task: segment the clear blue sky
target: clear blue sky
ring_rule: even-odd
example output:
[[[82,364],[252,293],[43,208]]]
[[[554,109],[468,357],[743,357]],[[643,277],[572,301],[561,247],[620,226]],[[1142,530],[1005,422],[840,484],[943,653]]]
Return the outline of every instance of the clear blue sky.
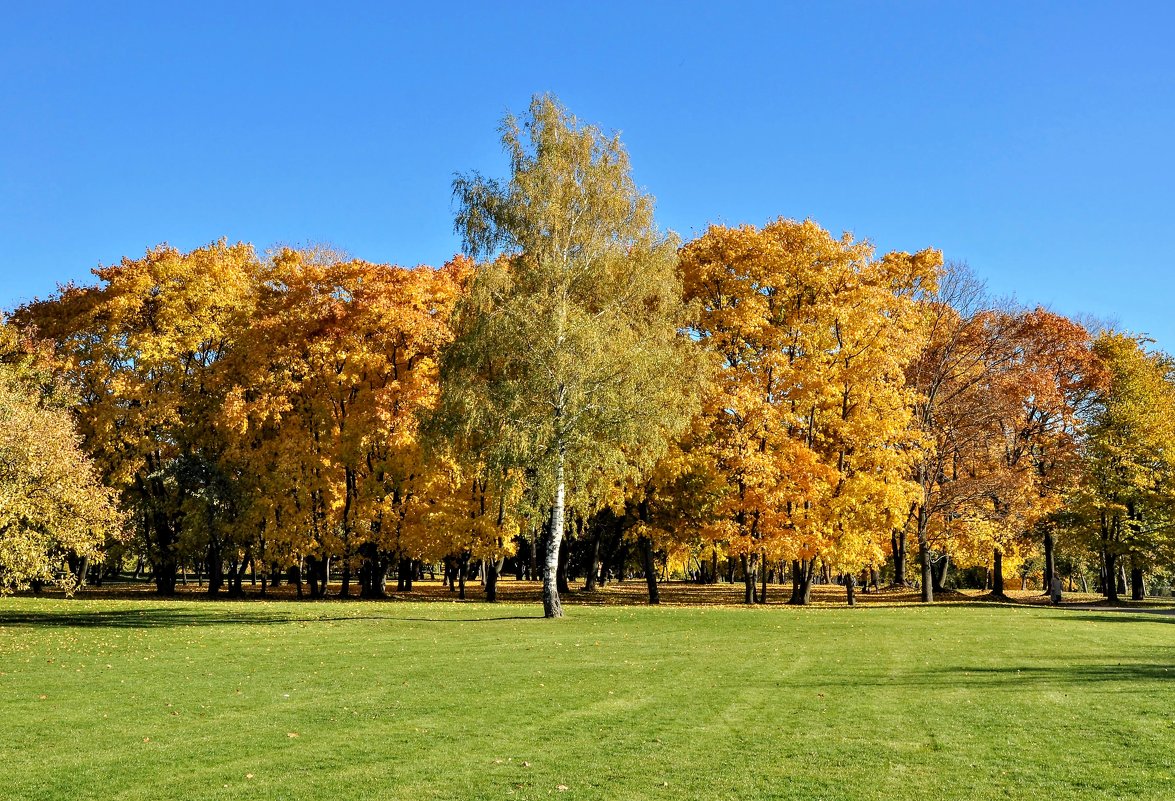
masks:
[[[256,243],[330,241],[369,261],[440,264],[458,248],[451,227],[450,182],[455,171],[505,172],[494,128],[505,110],[523,110],[533,92],[553,91],[580,118],[622,132],[638,181],[657,197],[659,222],[689,238],[710,224],[810,217],[836,232],[847,229],[887,250],[940,246],[949,259],[967,261],[997,292],[1068,313],[1091,313],[1152,334],[1167,349],[1175,348],[1171,303],[1175,281],[1175,3],[660,3],[621,3],[520,2],[454,4],[198,3],[100,4],[6,3],[0,32],[0,308],[51,292],[61,280],[90,280],[88,270],[164,241],[186,249],[223,237]]]

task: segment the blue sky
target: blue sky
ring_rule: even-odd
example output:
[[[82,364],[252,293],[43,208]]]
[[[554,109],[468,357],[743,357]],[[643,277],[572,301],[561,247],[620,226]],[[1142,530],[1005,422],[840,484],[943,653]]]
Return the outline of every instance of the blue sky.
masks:
[[[617,3],[252,4],[7,4],[0,39],[0,309],[50,293],[61,280],[90,280],[89,269],[164,241],[186,249],[223,237],[265,247],[276,242],[329,241],[372,261],[440,264],[456,251],[450,196],[452,173],[472,169],[499,175],[506,169],[494,130],[505,110],[522,111],[534,92],[554,92],[579,118],[622,132],[638,182],[657,197],[659,223],[689,238],[709,225],[810,217],[836,232],[848,230],[886,249],[942,248],[948,259],[966,261],[997,292],[1068,313],[1089,313],[1153,335],[1163,347],[1175,349],[1171,302],[1175,285],[1175,47],[1175,5],[1167,3],[629,3]]]

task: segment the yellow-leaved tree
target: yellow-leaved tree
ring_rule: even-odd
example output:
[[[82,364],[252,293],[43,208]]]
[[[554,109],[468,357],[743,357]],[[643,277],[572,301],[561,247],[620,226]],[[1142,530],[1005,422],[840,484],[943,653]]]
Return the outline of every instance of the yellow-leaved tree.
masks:
[[[913,495],[908,470],[919,443],[908,426],[912,396],[903,372],[917,354],[917,293],[933,287],[941,261],[939,252],[891,253],[876,259],[872,246],[846,235],[836,239],[813,222],[781,219],[760,228],[714,226],[682,250],[682,268],[687,299],[696,304],[695,330],[699,341],[721,358],[720,390],[708,411],[715,457],[730,487],[717,534],[742,561],[746,603],[765,600],[766,582],[757,593],[756,578],[770,561],[791,561],[794,603],[806,603],[818,561],[850,575],[867,564],[879,562],[886,533],[905,517]]]
[[[251,246],[219,242],[185,253],[162,244],[139,259],[124,259],[120,264],[94,269],[98,285],[64,287],[53,297],[21,307],[13,317],[23,329],[52,345],[55,369],[76,399],[76,415],[84,446],[108,486],[115,487],[132,518],[139,546],[151,560],[154,581],[160,594],[175,593],[182,541],[189,526],[233,517],[236,506],[218,490],[232,490],[234,476],[221,471],[225,443],[215,426],[226,388],[216,382],[214,367],[232,345],[233,323],[251,302],[257,259]]]
[[[0,318],[0,594],[46,583],[58,583],[70,593],[84,578],[88,561],[100,556],[107,538],[120,536],[122,519],[116,508],[114,493],[100,483],[97,471],[82,450],[74,422],[62,396],[49,377],[34,368],[32,356],[19,341],[15,330]]]

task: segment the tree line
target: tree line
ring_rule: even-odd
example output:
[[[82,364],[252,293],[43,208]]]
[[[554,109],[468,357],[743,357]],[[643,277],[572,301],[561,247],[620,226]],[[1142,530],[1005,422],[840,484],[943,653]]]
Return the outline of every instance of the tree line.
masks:
[[[469,173],[454,180],[455,224],[465,253],[439,268],[374,265],[327,247],[283,247],[267,253],[223,240],[185,253],[165,245],[94,271],[96,283],[70,286],[16,309],[0,329],[0,583],[7,590],[54,580],[73,586],[104,558],[116,568],[129,553],[146,559],[159,592],[170,595],[189,566],[207,577],[209,591],[241,592],[245,575],[261,575],[262,588],[291,574],[321,597],[332,568],[344,595],[383,596],[390,575],[406,590],[426,563],[462,584],[476,564],[492,601],[503,570],[542,578],[545,613],[559,617],[569,564],[594,588],[613,571],[643,573],[655,604],[659,574],[675,564],[697,581],[742,581],[746,603],[765,602],[770,578],[790,577],[792,603],[806,603],[817,576],[841,575],[851,600],[854,582],[918,584],[925,602],[947,586],[951,569],[990,565],[993,594],[1003,595],[1005,576],[1039,558],[1044,586],[1091,566],[1098,588],[1114,601],[1128,588],[1136,599],[1175,566],[1174,517],[1175,374],[1170,358],[1138,335],[1090,328],[1051,311],[992,301],[964,266],[945,264],[937,249],[879,254],[869,242],[832,234],[810,220],[712,227],[688,243],[656,227],[652,198],[636,186],[620,139],[577,120],[553,98],[540,95],[522,118],[506,117],[501,132],[511,171],[502,180]]]

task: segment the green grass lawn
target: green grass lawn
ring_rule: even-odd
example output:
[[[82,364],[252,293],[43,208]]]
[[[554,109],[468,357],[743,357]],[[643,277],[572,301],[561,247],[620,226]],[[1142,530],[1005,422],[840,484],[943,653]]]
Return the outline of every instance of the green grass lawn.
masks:
[[[994,798],[1175,799],[1175,615],[973,605],[858,609],[570,607],[562,621],[543,621],[534,606],[434,603],[178,602],[0,599],[0,799],[393,799],[572,798],[989,799]]]

